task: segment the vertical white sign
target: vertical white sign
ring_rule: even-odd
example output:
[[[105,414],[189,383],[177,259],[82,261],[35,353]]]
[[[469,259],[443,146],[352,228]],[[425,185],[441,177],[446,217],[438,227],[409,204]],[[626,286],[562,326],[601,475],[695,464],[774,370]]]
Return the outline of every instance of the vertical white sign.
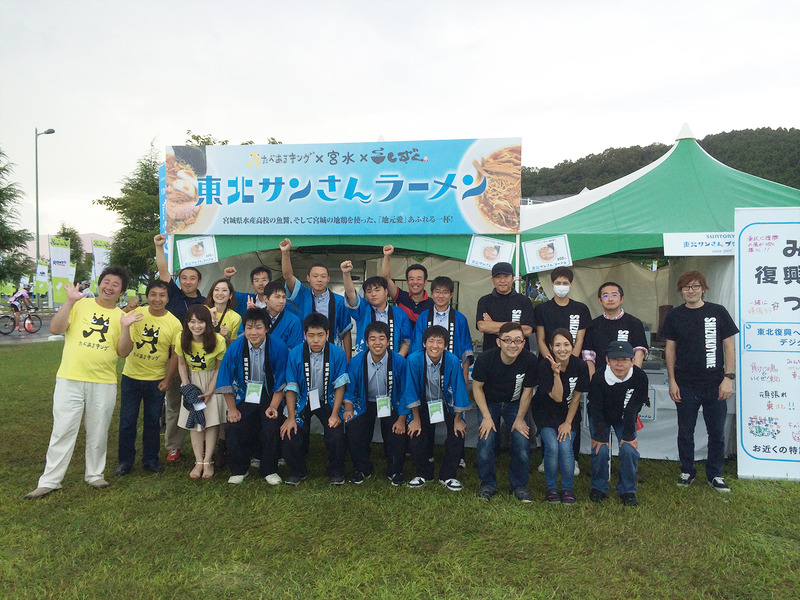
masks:
[[[738,431],[738,476],[744,477],[800,480],[800,207],[794,208],[771,208],[735,209],[737,296],[739,334],[737,409]]]

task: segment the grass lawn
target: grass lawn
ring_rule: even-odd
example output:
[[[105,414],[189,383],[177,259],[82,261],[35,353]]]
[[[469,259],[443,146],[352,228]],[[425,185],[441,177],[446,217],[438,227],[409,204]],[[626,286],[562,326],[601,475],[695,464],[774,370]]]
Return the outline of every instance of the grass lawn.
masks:
[[[0,442],[0,599],[9,598],[440,598],[785,598],[800,597],[800,484],[736,479],[733,460],[724,469],[733,491],[726,497],[703,484],[703,471],[690,489],[676,488],[677,464],[663,461],[641,460],[640,507],[626,509],[613,495],[597,506],[588,501],[589,478],[583,474],[576,481],[577,506],[546,505],[543,475],[534,472],[529,487],[536,502],[522,506],[506,493],[507,455],[498,462],[501,492],[488,504],[476,500],[475,450],[468,450],[463,493],[455,494],[434,483],[418,490],[392,487],[383,475],[380,447],[375,447],[376,476],[359,486],[331,487],[324,476],[324,448],[320,436],[312,436],[309,479],[298,487],[272,487],[253,475],[238,487],[227,485],[227,469],[208,482],[189,480],[189,458],[155,476],[138,468],[125,478],[115,478],[118,417],[112,420],[106,476],[113,487],[96,491],[83,482],[83,432],[62,489],[39,501],[23,501],[23,495],[34,488],[42,471],[52,423],[52,389],[63,343],[43,343],[0,347],[0,401],[5,415]],[[579,460],[584,473],[589,470],[588,456]],[[541,456],[537,452],[531,462],[538,466]]]

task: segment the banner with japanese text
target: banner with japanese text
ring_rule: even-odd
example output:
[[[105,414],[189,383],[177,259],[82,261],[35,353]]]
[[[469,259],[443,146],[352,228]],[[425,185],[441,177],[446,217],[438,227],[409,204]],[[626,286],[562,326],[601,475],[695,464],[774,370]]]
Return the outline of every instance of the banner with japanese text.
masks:
[[[167,234],[336,235],[385,234],[402,235],[519,233],[521,138],[514,138],[297,145],[168,147],[166,151],[166,173],[161,185],[161,216]]]
[[[794,208],[769,208],[735,209],[737,298],[737,312],[739,324],[737,411],[738,425],[738,476],[744,477],[800,480],[800,207]]]
[[[66,302],[66,286],[70,281],[70,242],[68,238],[49,237],[49,250],[51,270],[51,278],[53,290],[53,303],[62,303]]]

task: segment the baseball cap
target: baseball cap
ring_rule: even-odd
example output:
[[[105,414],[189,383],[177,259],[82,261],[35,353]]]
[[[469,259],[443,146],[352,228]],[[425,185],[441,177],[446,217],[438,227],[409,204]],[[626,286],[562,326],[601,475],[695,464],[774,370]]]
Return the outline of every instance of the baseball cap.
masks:
[[[634,350],[630,343],[626,341],[612,341],[609,345],[606,351],[606,356],[610,359],[625,357],[630,358],[634,358]]]
[[[514,274],[513,268],[511,264],[507,262],[497,262],[492,268],[492,277],[503,274],[512,275]]]

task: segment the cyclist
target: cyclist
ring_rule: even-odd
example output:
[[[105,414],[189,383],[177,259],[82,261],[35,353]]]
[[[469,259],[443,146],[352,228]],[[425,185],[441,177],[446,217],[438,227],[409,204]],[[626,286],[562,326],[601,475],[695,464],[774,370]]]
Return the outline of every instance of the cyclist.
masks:
[[[22,304],[26,305],[29,310],[33,310],[35,308],[30,295],[32,287],[30,284],[26,284],[15,292],[9,299],[9,305],[14,313],[14,331],[19,331],[20,325],[20,315],[22,311]]]

